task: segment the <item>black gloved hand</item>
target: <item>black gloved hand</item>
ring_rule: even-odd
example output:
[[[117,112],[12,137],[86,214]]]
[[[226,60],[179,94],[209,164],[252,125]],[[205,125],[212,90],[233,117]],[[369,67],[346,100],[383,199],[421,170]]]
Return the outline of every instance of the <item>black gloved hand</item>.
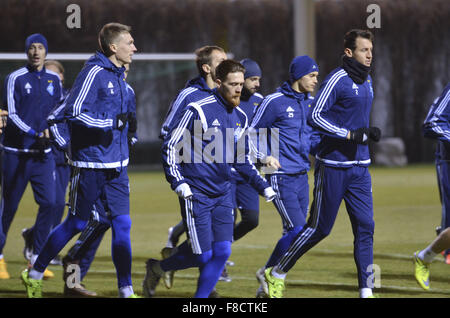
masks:
[[[124,129],[127,123],[128,119],[128,113],[120,113],[122,114],[118,114],[116,118],[116,128],[121,131]]]
[[[36,144],[37,148],[41,154],[45,153],[45,150],[49,148],[51,144],[50,138],[44,137],[40,137],[36,139]]]
[[[128,125],[129,123],[128,132],[131,133],[136,133],[137,129],[137,121],[136,117],[129,113],[128,118]]]
[[[359,144],[367,145],[369,140],[370,130],[371,129],[367,128],[363,127],[363,128],[356,129],[355,131],[351,131],[350,134],[349,139]]]
[[[380,140],[381,136],[381,130],[377,127],[369,127],[369,136],[373,141],[378,142]]]

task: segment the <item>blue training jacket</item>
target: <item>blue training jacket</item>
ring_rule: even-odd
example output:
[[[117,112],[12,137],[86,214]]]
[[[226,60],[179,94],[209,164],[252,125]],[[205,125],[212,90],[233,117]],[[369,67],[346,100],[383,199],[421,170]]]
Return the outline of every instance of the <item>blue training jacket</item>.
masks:
[[[436,153],[437,159],[444,160],[450,160],[450,83],[448,83],[441,95],[437,98],[434,101],[430,108],[422,127],[423,134],[425,137],[438,140],[437,150]]]
[[[322,133],[321,141],[317,147],[317,151],[316,158],[327,165],[341,167],[349,167],[354,165],[367,166],[371,164],[368,145],[364,145],[355,143],[346,139],[348,132],[364,127],[369,127],[370,112],[374,95],[372,85],[372,80],[370,74],[363,84],[355,84],[343,68],[339,67],[332,71],[323,82],[315,99],[312,105],[312,109],[308,116],[308,121],[313,127],[318,129]]]
[[[276,92],[265,97],[252,120],[251,127],[257,129],[261,134],[261,128],[267,128],[267,143],[268,151],[267,155],[276,155],[271,147],[271,139],[276,137],[272,136],[270,128],[274,128],[278,130],[278,145],[280,169],[274,172],[274,174],[294,174],[308,171],[310,168],[309,154],[318,140],[318,135],[314,133],[312,128],[307,122],[307,115],[312,102],[315,99],[307,94],[296,92],[291,88],[290,82],[285,82]],[[259,159],[262,156],[258,155]]]
[[[220,196],[230,188],[231,171],[232,167],[244,177],[245,181],[249,183],[261,194],[269,185],[259,174],[256,168],[249,160],[245,131],[248,126],[247,116],[239,107],[229,108],[217,91],[213,89],[213,94],[206,98],[189,104],[170,136],[165,139],[162,149],[163,165],[167,181],[170,183],[172,189],[185,182],[195,189],[210,196]],[[179,145],[187,145],[180,151]]]
[[[36,133],[40,133],[49,128],[46,119],[52,110],[62,99],[62,85],[59,76],[54,72],[46,69],[45,67],[39,72],[27,66],[19,69],[11,73],[6,77],[4,90],[3,103],[7,105],[8,117],[7,125],[4,130],[3,149],[8,152],[25,153],[38,153],[36,145]],[[50,147],[44,152],[51,152]]]
[[[101,169],[118,168],[128,165],[129,155],[127,136],[128,126],[121,130],[117,129],[117,115],[130,113],[130,101],[131,95],[124,78],[124,67],[117,68],[102,52],[98,52],[89,59],[77,77],[68,97],[62,105],[53,111],[49,119],[55,123],[51,127],[51,131],[59,147],[68,151],[71,165],[82,168],[97,168]]]
[[[160,138],[164,139],[178,122],[181,117],[181,115],[186,109],[188,104],[192,102],[196,102],[213,94],[213,91],[210,89],[205,80],[202,76],[197,76],[187,82],[185,88],[180,91],[173,102],[171,103],[160,132]]]

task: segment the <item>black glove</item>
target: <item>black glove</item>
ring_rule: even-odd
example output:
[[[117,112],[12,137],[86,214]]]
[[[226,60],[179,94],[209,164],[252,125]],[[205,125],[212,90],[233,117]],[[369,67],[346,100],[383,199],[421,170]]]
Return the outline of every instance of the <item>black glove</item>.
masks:
[[[370,127],[369,130],[369,136],[373,141],[378,142],[380,140],[381,136],[381,130],[377,127]]]
[[[129,113],[128,118],[128,125],[129,123],[128,132],[131,133],[136,133],[137,129],[137,121],[136,117]]]
[[[370,130],[371,129],[367,128],[364,127],[350,132],[350,137],[349,139],[359,144],[367,145],[369,140]]]
[[[128,113],[120,113],[122,114],[118,114],[116,118],[116,128],[121,131],[124,129],[127,123],[128,119]]]
[[[39,152],[43,154],[47,148],[49,148],[51,144],[50,139],[50,138],[45,137],[41,137],[36,139],[36,145]]]

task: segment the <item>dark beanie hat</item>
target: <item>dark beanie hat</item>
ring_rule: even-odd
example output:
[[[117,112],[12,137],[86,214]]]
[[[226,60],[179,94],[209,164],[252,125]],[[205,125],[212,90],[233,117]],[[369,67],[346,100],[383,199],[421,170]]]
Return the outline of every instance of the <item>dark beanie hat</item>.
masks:
[[[247,58],[244,59],[239,62],[244,66],[246,70],[244,75],[244,79],[255,76],[261,77],[262,76],[262,72],[258,64],[258,63],[251,59]]]
[[[46,39],[43,35],[39,33],[34,33],[36,34],[33,34],[28,37],[27,38],[25,42],[25,53],[27,53],[32,43],[42,43],[46,50],[46,55],[48,52],[48,44]]]
[[[293,59],[291,63],[289,68],[289,72],[290,80],[293,82],[310,73],[316,71],[318,72],[319,70],[318,66],[314,59],[306,55],[302,56],[298,56]]]

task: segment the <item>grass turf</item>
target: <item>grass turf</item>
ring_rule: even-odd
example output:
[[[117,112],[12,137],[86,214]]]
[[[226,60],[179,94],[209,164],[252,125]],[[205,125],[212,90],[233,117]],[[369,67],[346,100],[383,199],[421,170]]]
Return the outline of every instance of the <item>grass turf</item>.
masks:
[[[434,229],[440,223],[441,210],[434,165],[414,165],[402,168],[371,167],[373,186],[375,225],[374,248],[374,263],[380,267],[381,287],[373,290],[383,298],[400,297],[439,297],[450,298],[449,265],[443,264],[440,254],[431,267],[431,290],[427,292],[421,289],[414,280],[412,253],[427,246],[435,237]],[[358,297],[356,270],[353,258],[353,237],[350,222],[343,204],[331,234],[301,258],[288,274],[285,297],[346,298]],[[167,229],[180,221],[178,201],[161,172],[145,172],[131,171],[130,175],[132,228],[131,233],[133,255],[132,276],[135,292],[142,294],[141,284],[145,273],[145,260],[150,257],[160,258],[160,251],[167,241]],[[228,269],[233,282],[217,282],[217,290],[222,297],[253,298],[258,286],[255,277],[256,270],[264,265],[281,234],[281,220],[272,203],[266,203],[261,199],[260,223],[258,227],[233,245],[230,259],[236,264]],[[29,186],[21,202],[7,239],[4,254],[11,280],[0,280],[0,297],[25,297],[25,292],[19,277],[26,264],[22,255],[23,243],[21,229],[33,225],[37,208]],[[111,232],[108,230],[89,272],[84,280],[87,288],[95,291],[102,297],[118,297],[115,270],[110,256]],[[198,274],[197,268],[176,272],[173,289],[167,290],[161,282],[157,289],[157,297],[192,297],[195,291]],[[55,278],[44,281],[44,297],[63,297],[62,267],[52,265],[48,268],[55,273]],[[61,252],[63,256],[75,241],[76,236]],[[310,188],[312,193],[313,179],[310,172]]]

